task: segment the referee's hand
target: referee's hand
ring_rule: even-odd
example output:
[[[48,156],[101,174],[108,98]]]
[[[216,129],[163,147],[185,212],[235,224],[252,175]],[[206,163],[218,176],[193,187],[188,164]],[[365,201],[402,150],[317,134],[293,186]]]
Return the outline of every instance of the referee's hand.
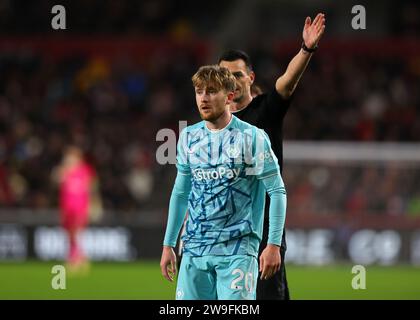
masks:
[[[162,275],[168,280],[172,282],[173,282],[177,272],[176,261],[176,256],[174,251],[172,247],[164,246],[163,248],[161,260],[160,264]]]
[[[304,43],[308,48],[312,48],[316,47],[325,30],[325,14],[321,13],[318,13],[316,17],[314,19],[312,23],[310,16],[306,17],[306,18],[302,35]]]
[[[263,280],[269,279],[271,277],[277,272],[279,271],[281,263],[280,248],[279,246],[272,244],[267,244],[266,248],[263,251],[260,257],[260,261],[259,270],[261,273],[260,279]]]

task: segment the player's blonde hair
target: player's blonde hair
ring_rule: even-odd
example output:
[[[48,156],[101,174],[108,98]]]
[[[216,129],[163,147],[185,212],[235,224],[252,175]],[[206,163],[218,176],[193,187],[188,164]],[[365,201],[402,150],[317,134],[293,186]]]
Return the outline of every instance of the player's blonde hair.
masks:
[[[234,92],[236,85],[236,80],[232,73],[225,67],[221,67],[217,65],[209,65],[200,67],[198,71],[193,75],[192,80],[193,86],[199,88],[207,87],[212,86],[219,91],[222,89],[226,92]]]

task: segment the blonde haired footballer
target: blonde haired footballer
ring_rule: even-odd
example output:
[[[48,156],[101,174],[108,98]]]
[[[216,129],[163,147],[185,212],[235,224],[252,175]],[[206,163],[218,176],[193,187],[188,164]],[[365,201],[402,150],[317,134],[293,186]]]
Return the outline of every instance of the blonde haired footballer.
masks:
[[[201,67],[192,78],[198,110],[203,121],[184,129],[179,137],[177,159],[177,174],[169,205],[169,213],[160,266],[163,276],[172,282],[176,274],[176,257],[174,249],[187,209],[189,213],[183,237],[183,256],[177,281],[176,298],[190,300],[254,300],[256,296],[256,285],[259,270],[262,278],[269,278],[279,270],[281,262],[279,249],[281,242],[286,212],[286,194],[277,159],[272,150],[270,142],[264,131],[237,118],[229,111],[229,105],[233,99],[235,87],[235,78],[228,69],[216,65]],[[262,234],[266,192],[270,195],[269,222],[269,236],[267,245],[261,254],[259,264],[257,260]]]

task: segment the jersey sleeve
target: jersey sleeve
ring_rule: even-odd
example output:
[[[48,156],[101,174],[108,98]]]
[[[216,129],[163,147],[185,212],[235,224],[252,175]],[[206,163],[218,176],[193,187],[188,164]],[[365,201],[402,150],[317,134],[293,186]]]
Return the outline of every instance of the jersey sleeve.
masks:
[[[177,148],[176,166],[179,174],[185,175],[189,175],[190,173],[190,167],[188,159],[188,143],[187,136],[188,138],[187,129],[185,129],[181,132],[178,143]]]
[[[266,190],[269,195],[271,200],[269,210],[269,226],[268,243],[278,245],[276,246],[281,246],[282,237],[283,233],[286,215],[286,211],[287,201],[286,190],[282,178],[280,174],[276,175],[272,175],[262,180]]]
[[[172,192],[169,205],[169,209],[167,225],[163,245],[168,246],[175,247],[180,230],[185,217],[188,206],[188,198],[191,191],[191,180],[189,175],[183,175],[178,172]]]
[[[279,174],[280,170],[277,157],[275,155],[271,147],[271,144],[267,134],[263,130],[255,128],[255,133],[253,139],[253,164],[250,171],[247,171],[252,174],[256,175],[257,179],[264,179],[273,175]]]

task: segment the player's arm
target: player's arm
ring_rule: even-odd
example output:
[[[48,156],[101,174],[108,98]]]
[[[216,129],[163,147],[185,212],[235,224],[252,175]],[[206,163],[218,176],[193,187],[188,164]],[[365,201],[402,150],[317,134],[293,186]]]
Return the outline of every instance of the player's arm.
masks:
[[[164,241],[160,265],[163,276],[170,281],[173,281],[176,274],[176,256],[174,251],[179,233],[185,217],[188,205],[188,199],[191,189],[191,175],[178,172],[173,190],[170,198],[168,219]]]
[[[185,150],[187,145],[186,136],[186,131],[184,130],[181,134],[178,144],[177,161],[177,167],[178,171],[174,186],[170,197],[168,219],[163,245],[162,255],[160,264],[162,275],[170,281],[173,281],[177,271],[176,268],[176,256],[174,251],[179,233],[181,228],[187,211],[188,203],[188,198],[191,191],[191,173]]]
[[[313,54],[302,49],[297,54],[290,62],[284,74],[277,79],[275,86],[276,90],[284,99],[288,99],[293,93],[301,77],[307,66],[312,55]],[[310,17],[306,17],[303,33],[303,41],[307,48],[311,49],[316,47],[325,29],[325,18],[324,14],[319,13],[312,22]]]
[[[281,176],[277,158],[272,150],[270,140],[263,130],[257,130],[254,141],[255,153],[255,164],[257,179],[261,180],[266,190],[270,197],[269,218],[269,232],[267,245],[260,257],[260,265],[261,278],[266,279],[272,276],[279,270],[281,263],[280,248],[285,220],[286,212],[286,192],[283,181]]]
[[[270,197],[269,218],[269,232],[267,245],[260,257],[260,263],[261,279],[267,279],[274,275],[280,268],[281,263],[280,248],[283,232],[286,214],[286,208],[287,200],[285,187],[279,171],[263,179],[262,180],[266,190]]]

